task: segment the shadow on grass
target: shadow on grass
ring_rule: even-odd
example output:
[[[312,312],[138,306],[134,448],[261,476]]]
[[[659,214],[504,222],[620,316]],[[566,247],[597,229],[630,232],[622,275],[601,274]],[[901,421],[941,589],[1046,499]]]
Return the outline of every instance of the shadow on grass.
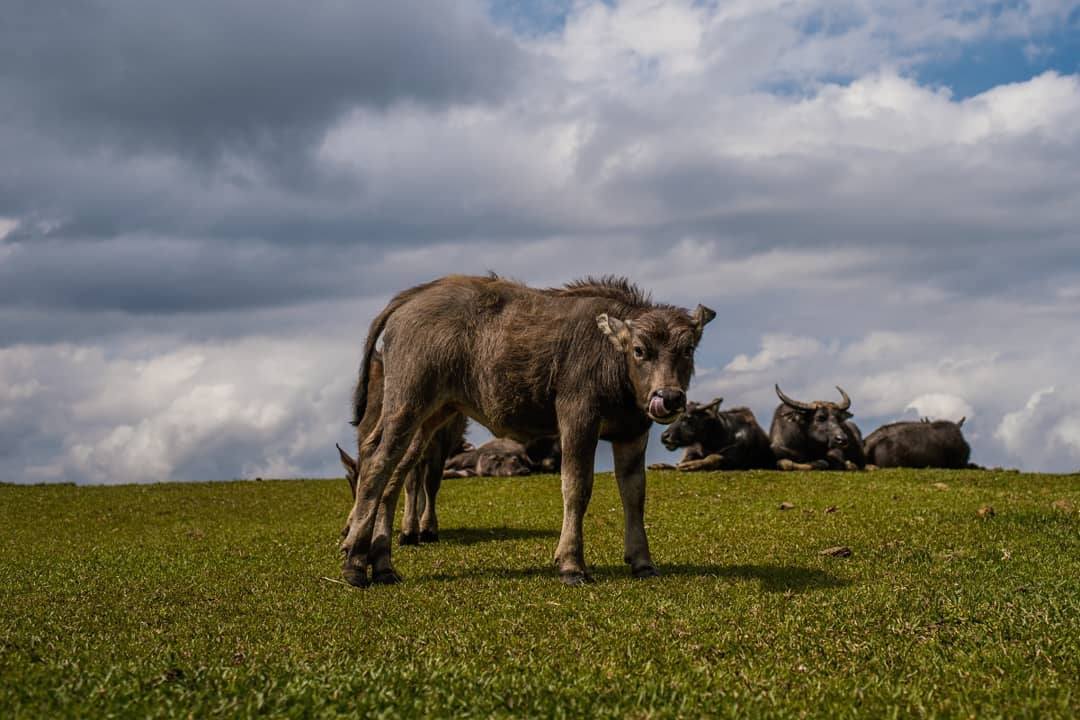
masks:
[[[465,528],[439,529],[439,542],[451,545],[472,545],[492,541],[546,539],[558,538],[559,532],[555,530],[549,530],[507,527],[490,527],[486,528]]]
[[[838,588],[850,585],[850,581],[840,578],[818,569],[795,566],[757,565],[695,565],[683,564],[667,565],[661,564],[658,569],[661,577],[708,577],[759,581],[762,590],[769,593],[802,592]],[[443,581],[482,578],[520,578],[549,577],[554,580],[558,578],[554,567],[535,567],[531,568],[480,568],[454,573],[439,573],[417,577],[422,580]],[[650,579],[641,581],[630,578],[628,566],[601,565],[589,567],[593,577],[604,582],[624,580],[634,582],[650,583]]]
[[[662,574],[689,576],[716,577],[740,580],[758,580],[765,592],[798,592],[842,587],[850,585],[850,581],[840,578],[818,569],[796,566],[757,565],[710,566],[692,565],[669,565],[660,568]]]

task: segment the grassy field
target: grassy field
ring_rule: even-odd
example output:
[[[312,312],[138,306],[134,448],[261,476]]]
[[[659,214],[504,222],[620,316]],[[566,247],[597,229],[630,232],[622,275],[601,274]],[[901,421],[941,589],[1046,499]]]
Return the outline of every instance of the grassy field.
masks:
[[[350,502],[343,479],[108,487],[0,486],[0,717],[152,716],[431,717],[1077,717],[1080,705],[1080,476],[1021,475],[971,471],[883,471],[875,473],[651,473],[646,522],[661,578],[634,582],[621,562],[621,510],[611,474],[599,475],[586,523],[586,555],[598,583],[582,588],[563,587],[550,564],[562,515],[557,477],[447,481],[441,496],[442,543],[394,550],[403,585],[359,590],[340,584],[336,539]],[[850,558],[820,555],[821,549],[850,546]]]

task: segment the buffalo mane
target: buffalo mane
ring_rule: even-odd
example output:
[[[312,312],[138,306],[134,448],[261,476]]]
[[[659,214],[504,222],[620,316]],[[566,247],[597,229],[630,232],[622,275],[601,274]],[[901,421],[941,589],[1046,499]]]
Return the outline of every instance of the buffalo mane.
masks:
[[[648,307],[653,305],[651,295],[634,284],[624,277],[611,275],[606,275],[599,277],[589,276],[577,279],[560,288],[553,288],[546,291],[552,294],[567,297],[603,297],[631,307]]]

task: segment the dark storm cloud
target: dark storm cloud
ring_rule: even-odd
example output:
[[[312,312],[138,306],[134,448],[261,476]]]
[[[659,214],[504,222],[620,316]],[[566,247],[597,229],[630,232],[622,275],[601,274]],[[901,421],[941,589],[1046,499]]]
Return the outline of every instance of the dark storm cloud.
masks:
[[[160,314],[181,311],[224,311],[242,308],[279,306],[341,294],[349,280],[344,264],[336,263],[324,247],[285,249],[250,243],[232,247],[225,243],[168,241],[141,237],[94,243],[41,242],[18,248],[0,266],[0,305],[54,308],[77,307],[86,312],[121,310],[137,314]]]
[[[20,116],[73,144],[93,143],[126,150],[165,149],[204,158],[230,146],[265,155],[308,143],[353,104],[381,107],[404,100],[437,105],[491,99],[510,87],[521,58],[512,41],[498,34],[477,4],[413,0],[303,3],[269,0],[167,2],[154,0],[77,2],[18,1],[6,7],[0,30],[0,84],[6,116]]]
[[[449,107],[497,101],[511,91],[528,60],[520,46],[486,16],[480,3],[413,0],[303,3],[253,0],[178,3],[113,0],[45,3],[17,1],[6,6],[0,31],[0,217],[19,221],[0,247],[0,324],[16,331],[3,344],[29,337],[44,340],[84,335],[83,325],[122,327],[125,316],[280,307],[348,294],[356,285],[353,269],[378,261],[386,244],[429,237],[441,220],[388,214],[366,203],[367,181],[363,172],[341,173],[315,159],[315,149],[330,127],[358,107],[378,114],[402,105],[437,113]],[[25,323],[26,314],[46,309],[67,322]]]

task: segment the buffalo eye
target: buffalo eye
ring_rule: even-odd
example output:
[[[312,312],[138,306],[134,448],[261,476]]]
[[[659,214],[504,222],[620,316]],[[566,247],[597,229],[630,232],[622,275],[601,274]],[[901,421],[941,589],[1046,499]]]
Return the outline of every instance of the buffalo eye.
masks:
[[[634,345],[633,350],[634,355],[635,359],[639,360],[643,360],[645,357],[645,350],[643,346],[639,345]]]

